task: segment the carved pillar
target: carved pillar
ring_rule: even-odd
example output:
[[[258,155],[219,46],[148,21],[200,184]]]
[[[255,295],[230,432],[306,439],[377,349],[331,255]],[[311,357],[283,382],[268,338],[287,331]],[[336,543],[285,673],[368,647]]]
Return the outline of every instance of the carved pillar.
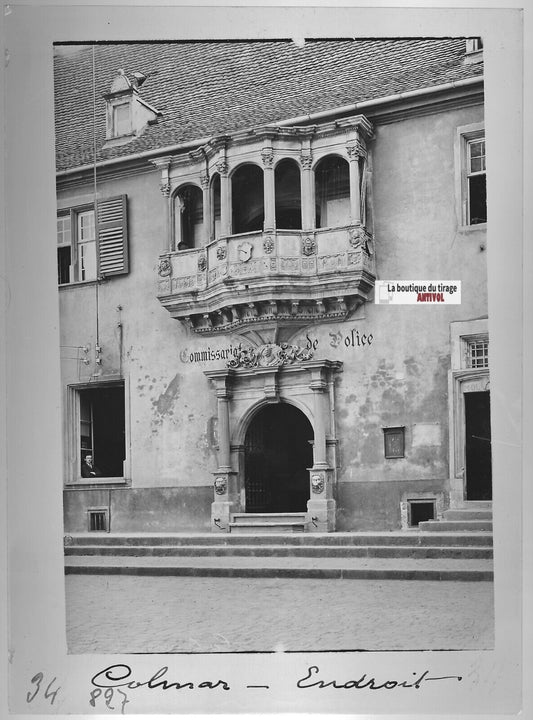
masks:
[[[203,174],[200,179],[202,187],[203,197],[203,244],[206,245],[210,242],[210,219],[211,215],[210,204],[209,177],[207,174]]]
[[[273,164],[274,159],[273,150],[269,147],[265,147],[261,152],[261,156],[263,161],[264,171],[264,231],[271,231],[275,229],[275,176]]]
[[[227,388],[219,388],[217,391],[218,413],[218,427],[219,441],[218,460],[219,470],[227,470],[231,469],[230,464],[230,437],[229,414],[229,400],[230,396]]]
[[[349,158],[350,192],[350,206],[351,224],[357,225],[361,225],[361,205],[360,182],[359,159],[361,151],[358,143],[346,147]]]
[[[315,202],[314,197],[315,193],[314,182],[314,174],[312,171],[312,155],[309,153],[302,152],[301,159],[302,168],[301,183],[301,198],[302,220],[302,230],[310,230],[314,229],[316,220],[315,217]]]
[[[310,475],[310,498],[307,504],[307,526],[311,532],[332,532],[335,528],[336,503],[333,497],[333,489],[334,469],[329,467],[327,460],[326,437],[327,424],[330,417],[330,401],[328,384],[323,374],[322,368],[315,368],[312,373],[312,381],[309,387],[313,392],[314,398],[314,441],[313,450],[314,460],[313,467],[309,469]]]
[[[183,201],[178,193],[173,198],[173,212],[174,226],[173,230],[174,234],[173,243],[173,248],[178,251],[179,246],[183,239],[182,230],[182,214],[184,207]]]
[[[314,443],[313,447],[314,451],[314,467],[327,467],[326,448],[326,437],[327,399],[325,392],[327,388],[326,383],[322,380],[318,380],[311,383],[310,387],[313,391],[314,397]]]
[[[217,371],[206,371],[206,375],[215,383],[217,399],[218,421],[218,468],[214,473],[214,498],[211,508],[211,530],[217,532],[228,532],[232,514],[241,510],[240,497],[236,472],[231,467],[231,447],[230,410],[232,371],[226,369]]]
[[[231,189],[228,174],[228,164],[225,159],[217,162],[216,167],[220,177],[221,203],[221,236],[227,236],[231,234]]]

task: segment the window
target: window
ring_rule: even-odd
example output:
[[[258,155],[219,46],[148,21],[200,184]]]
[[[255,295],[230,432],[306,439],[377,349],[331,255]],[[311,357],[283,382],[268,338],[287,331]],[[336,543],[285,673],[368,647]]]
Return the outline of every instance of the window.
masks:
[[[115,385],[109,385],[80,389],[76,393],[79,423],[77,432],[80,464],[80,476],[87,479],[123,477],[124,473],[125,447],[125,418],[124,387],[122,383]],[[87,456],[90,456],[90,466],[87,465]]]
[[[58,216],[57,221],[57,253],[58,283],[60,284],[69,283],[71,275],[71,214]]]
[[[175,196],[174,205],[175,237],[175,245],[178,250],[190,249],[201,247],[204,243],[203,206],[203,194],[201,189],[193,185],[188,185],[181,188]]]
[[[478,37],[479,38],[470,38],[466,40],[466,53],[473,53],[481,51],[483,48],[483,42],[482,38]]]
[[[469,225],[484,223],[487,221],[486,203],[486,173],[485,150],[485,139],[470,140],[467,145],[467,217]]]
[[[456,198],[458,213],[458,223],[463,228],[474,227],[487,222],[486,166],[486,147],[483,126],[482,122],[458,128],[455,149],[456,177]]]
[[[237,234],[263,230],[264,218],[264,181],[262,169],[252,164],[244,164],[237,169],[231,178],[232,196],[232,233]]]
[[[96,216],[94,206],[85,206],[60,212],[57,219],[57,250],[58,284],[93,281],[99,278],[128,273],[127,212],[126,195],[97,202]]]
[[[488,368],[488,339],[475,339],[467,342],[467,360],[466,364],[468,368]]]
[[[408,500],[408,527],[418,527],[420,523],[435,519],[435,500]]]
[[[301,206],[301,191],[300,170],[296,162],[290,159],[284,159],[275,167],[275,218],[276,228],[289,229],[302,229]]]
[[[334,156],[329,156],[322,159],[317,165],[315,172],[316,228],[322,228],[348,225],[350,221],[350,188],[349,165],[347,161],[340,157]]]
[[[405,427],[391,427],[387,428],[383,428],[384,436],[384,450],[385,458],[403,458],[405,455]]]
[[[113,137],[118,137],[128,135],[132,133],[131,110],[131,104],[128,100],[128,102],[118,104],[113,106],[112,132]]]

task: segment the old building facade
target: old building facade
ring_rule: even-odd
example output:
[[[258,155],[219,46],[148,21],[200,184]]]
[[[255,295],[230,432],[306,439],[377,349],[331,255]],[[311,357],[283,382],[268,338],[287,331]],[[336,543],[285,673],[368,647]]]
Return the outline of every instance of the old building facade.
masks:
[[[486,266],[486,202],[482,48],[479,40],[461,39],[386,40],[165,43],[57,47],[55,67],[59,283],[66,531],[230,532],[260,525],[313,532],[406,529],[464,503],[491,500],[490,408]],[[373,302],[377,279],[407,281],[419,279],[462,281],[462,304],[389,306]]]

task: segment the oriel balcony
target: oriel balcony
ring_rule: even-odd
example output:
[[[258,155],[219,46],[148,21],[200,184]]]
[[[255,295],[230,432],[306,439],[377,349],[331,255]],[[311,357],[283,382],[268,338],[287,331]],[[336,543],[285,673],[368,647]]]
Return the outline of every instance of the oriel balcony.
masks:
[[[315,322],[344,320],[367,298],[375,283],[375,264],[367,194],[369,181],[367,141],[373,136],[370,123],[361,115],[318,126],[285,128],[260,128],[238,136],[218,138],[184,158],[165,157],[153,162],[161,169],[161,189],[168,199],[169,250],[159,257],[158,298],[172,316],[188,324],[196,333],[213,334],[231,331],[272,341],[284,340],[300,328]]]
[[[375,282],[375,266],[372,237],[360,224],[307,231],[295,230],[258,231],[220,238],[201,248],[167,252],[159,258],[158,299],[173,317],[188,324],[195,332],[209,335],[230,331],[239,333],[270,328],[285,329],[290,335],[300,327],[317,322],[344,320],[362,303],[367,300]]]

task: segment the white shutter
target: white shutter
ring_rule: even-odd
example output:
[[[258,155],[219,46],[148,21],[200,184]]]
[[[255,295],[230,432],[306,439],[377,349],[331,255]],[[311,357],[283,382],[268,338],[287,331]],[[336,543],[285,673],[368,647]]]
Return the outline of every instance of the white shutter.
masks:
[[[98,271],[99,277],[105,277],[129,273],[127,218],[127,196],[124,195],[104,200],[99,200],[97,204],[98,252],[99,267]]]

